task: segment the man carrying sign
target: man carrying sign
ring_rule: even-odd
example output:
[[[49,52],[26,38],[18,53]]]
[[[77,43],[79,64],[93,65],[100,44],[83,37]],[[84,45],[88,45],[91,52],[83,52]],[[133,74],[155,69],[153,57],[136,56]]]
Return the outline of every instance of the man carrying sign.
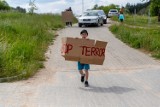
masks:
[[[63,22],[67,25],[65,26],[70,26],[68,25],[72,26],[73,16],[74,18],[71,7],[70,7],[63,12],[62,13],[62,18]]]

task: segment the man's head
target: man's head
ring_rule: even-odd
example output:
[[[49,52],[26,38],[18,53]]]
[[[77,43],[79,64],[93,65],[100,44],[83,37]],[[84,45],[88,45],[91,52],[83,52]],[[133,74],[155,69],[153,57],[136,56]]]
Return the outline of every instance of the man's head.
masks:
[[[82,37],[82,38],[86,38],[88,35],[87,29],[86,31],[85,29],[81,31],[80,34]]]

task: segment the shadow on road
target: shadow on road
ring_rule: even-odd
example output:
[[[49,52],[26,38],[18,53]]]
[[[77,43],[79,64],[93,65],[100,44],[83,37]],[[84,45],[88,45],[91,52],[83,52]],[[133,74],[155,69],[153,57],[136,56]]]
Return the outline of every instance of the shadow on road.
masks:
[[[85,91],[93,92],[100,93],[109,93],[122,94],[128,92],[136,90],[132,88],[130,88],[117,86],[113,86],[108,88],[103,87],[99,87],[91,86],[86,88],[85,86],[84,88],[80,87],[79,89]]]

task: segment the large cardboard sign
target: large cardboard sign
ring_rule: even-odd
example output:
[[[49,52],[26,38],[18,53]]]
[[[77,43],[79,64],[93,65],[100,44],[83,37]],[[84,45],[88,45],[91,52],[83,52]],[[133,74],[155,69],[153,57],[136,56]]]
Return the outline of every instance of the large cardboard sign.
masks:
[[[87,64],[91,64],[102,65],[104,61],[105,57],[105,52],[107,44],[107,42],[101,41],[97,41],[89,39],[72,38],[70,37],[66,37],[62,38],[62,44],[61,55],[66,59],[64,60],[73,61],[80,61],[82,63]]]
[[[66,11],[62,12],[62,21],[65,22],[73,22],[73,18],[74,18],[72,11]]]

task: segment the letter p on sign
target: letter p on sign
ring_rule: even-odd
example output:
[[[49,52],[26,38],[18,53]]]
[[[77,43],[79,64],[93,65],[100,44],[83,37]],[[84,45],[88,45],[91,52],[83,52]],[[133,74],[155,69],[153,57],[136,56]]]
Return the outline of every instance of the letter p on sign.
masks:
[[[61,53],[69,53],[69,51],[73,49],[73,46],[70,44],[63,44],[62,46]]]

